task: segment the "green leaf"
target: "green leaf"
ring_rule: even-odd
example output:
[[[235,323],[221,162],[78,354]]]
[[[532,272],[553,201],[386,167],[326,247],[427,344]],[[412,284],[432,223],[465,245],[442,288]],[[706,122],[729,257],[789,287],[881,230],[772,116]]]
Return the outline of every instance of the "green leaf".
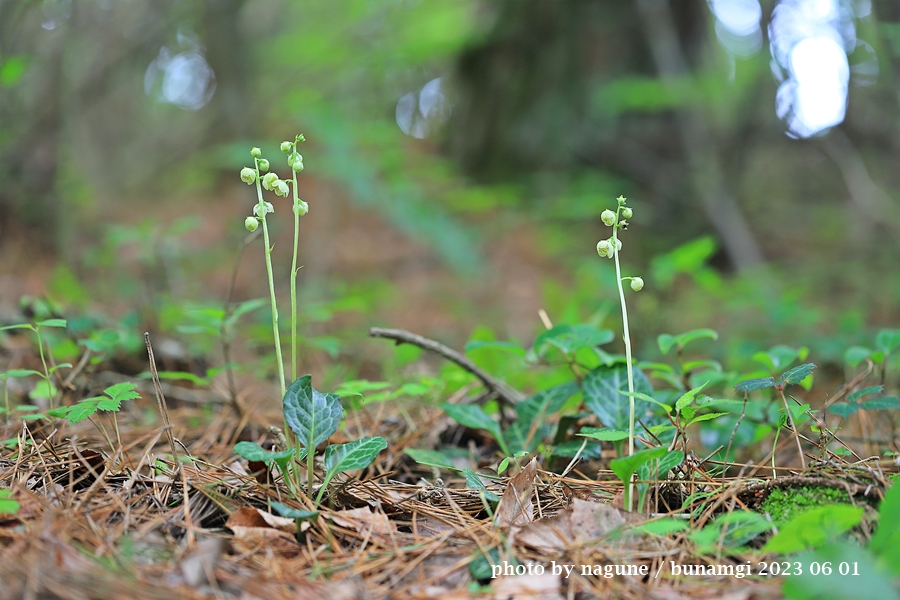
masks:
[[[860,408],[867,410],[883,410],[900,408],[900,399],[896,396],[884,396],[882,397],[866,400],[859,404]]]
[[[286,392],[283,403],[284,418],[297,437],[298,442],[310,452],[314,452],[317,445],[325,441],[337,430],[344,415],[339,396],[329,393],[323,394],[314,389],[311,384],[311,375],[304,375],[293,382]]]
[[[689,331],[678,335],[660,334],[657,339],[658,346],[662,354],[667,355],[673,346],[677,346],[678,350],[682,350],[691,342],[700,339],[709,338],[707,339],[718,340],[718,334],[715,330],[705,328]]]
[[[844,357],[845,363],[846,361],[850,367],[855,367],[871,356],[873,350],[859,346],[852,346],[845,351]]]
[[[633,528],[633,530],[642,533],[663,536],[668,535],[686,530],[690,528],[690,523],[685,520],[668,517],[643,523]]]
[[[120,411],[121,400],[117,399],[107,398],[103,398],[96,403],[97,410],[116,412]]]
[[[472,404],[455,404],[445,403],[440,406],[448,416],[459,424],[472,429],[477,429],[487,431],[493,436],[506,454],[510,454],[505,447],[505,442],[499,424],[488,415],[484,411],[480,406]]]
[[[763,378],[750,379],[739,382],[735,387],[736,391],[741,392],[749,392],[770,387],[777,385],[773,377],[765,377]]]
[[[92,416],[97,410],[97,403],[89,401],[83,401],[71,407],[71,408],[66,415],[68,421],[73,424],[77,423]]]
[[[53,383],[46,380],[40,380],[35,386],[28,395],[33,400],[54,398],[57,395],[58,391],[56,387]]]
[[[584,427],[577,435],[581,437],[585,437],[601,441],[620,441],[628,438],[629,434],[627,430],[619,430],[602,428]]]
[[[582,385],[582,390],[585,404],[600,420],[604,426],[615,429],[625,430],[629,429],[629,398],[622,393],[628,390],[627,367],[623,363],[612,366],[602,366],[591,371],[585,378]],[[650,395],[653,391],[650,383],[642,371],[634,368],[634,391],[645,394]]]
[[[249,461],[260,462],[270,465],[274,462],[282,461],[289,458],[294,455],[294,450],[289,448],[281,451],[267,451],[259,445],[255,443],[246,441],[236,443],[233,449],[235,453]],[[306,458],[308,451],[304,448],[300,448],[298,460],[302,460]]]
[[[828,411],[844,418],[848,418],[851,415],[856,413],[859,409],[859,405],[855,403],[839,402],[828,407]]]
[[[297,509],[277,501],[270,500],[269,504],[283,517],[288,518],[292,518],[299,521],[306,520],[313,520],[319,515],[319,511],[314,511]]]
[[[647,394],[639,392],[630,392],[622,391],[621,393],[627,397],[631,397],[655,404],[659,406],[664,409],[667,413],[671,413],[672,407],[658,400]]]
[[[544,419],[560,410],[569,398],[579,391],[576,382],[567,382],[545,390],[518,403],[515,407],[518,419],[526,422],[529,426],[536,419]]]
[[[887,491],[880,505],[878,525],[869,545],[869,550],[883,558],[892,572],[900,576],[900,486],[895,482]]]
[[[0,327],[0,331],[19,329],[28,329],[33,331],[34,327],[29,324],[15,324],[17,325],[12,325]]]
[[[692,361],[687,361],[683,363],[682,368],[685,373],[699,369],[706,368],[706,369],[720,374],[723,370],[721,363],[715,360],[694,360]]]
[[[781,375],[780,382],[782,385],[787,384],[795,384],[799,383],[812,373],[812,372],[816,367],[816,365],[812,363],[806,363],[792,368]]]
[[[717,517],[709,524],[701,530],[691,532],[688,537],[697,545],[697,554],[707,554],[721,551],[721,549],[735,549],[758,537],[761,533],[772,530],[772,525],[764,516],[754,512],[738,510],[733,512],[725,513]]]
[[[39,327],[47,327],[66,328],[67,324],[65,319],[54,318],[56,319],[49,319],[37,322],[36,325]]]
[[[638,451],[631,455],[611,460],[610,467],[620,480],[627,484],[630,480],[631,476],[645,463],[650,460],[661,458],[666,455],[668,451],[665,447],[656,447]]]
[[[657,470],[656,478],[661,479],[665,478],[669,471],[682,464],[684,460],[684,452],[676,450],[677,451],[671,451],[661,458],[656,466]]]
[[[3,374],[6,378],[14,378],[25,377],[33,375],[42,375],[39,371],[27,369],[14,369],[8,371]]]
[[[896,329],[890,330],[886,329],[879,332],[876,337],[876,346],[886,355],[890,354],[900,346],[900,329]]]
[[[284,518],[289,518],[293,519],[297,522],[316,520],[320,513],[317,511],[297,509],[273,500],[270,503],[271,507]]]
[[[124,401],[134,399],[138,399],[142,396],[136,391],[136,384],[129,382],[123,382],[107,387],[103,392],[115,400]]]
[[[427,449],[416,449],[406,448],[403,452],[420,464],[441,468],[453,468],[453,464],[451,460],[439,451]]]
[[[845,504],[831,504],[811,509],[796,516],[781,527],[778,533],[769,540],[762,549],[763,553],[770,553],[788,554],[820,546],[830,539],[834,538],[855,526],[861,521],[864,509],[862,507]]]
[[[364,438],[343,444],[334,444],[327,447],[324,456],[324,461],[326,469],[326,478],[323,487],[338,473],[365,468],[372,464],[379,452],[387,448],[388,444],[385,438],[378,436]]]
[[[483,349],[499,350],[512,353],[524,357],[526,353],[525,349],[515,343],[506,341],[494,341],[472,340],[467,342],[464,349],[466,354],[475,351]]]
[[[730,414],[726,412],[714,412],[712,413],[707,413],[691,418],[685,426],[686,427],[699,422],[711,420],[719,417],[725,415]]]
[[[689,406],[693,402],[697,395],[705,386],[705,384],[698,387],[693,388],[682,395],[676,402],[674,407],[677,415],[684,407]]]
[[[467,486],[470,488],[475,489],[484,494],[485,497],[488,501],[496,503],[500,501],[500,497],[496,494],[488,489],[477,474],[471,469],[465,468],[462,472],[466,479]]]
[[[20,503],[10,497],[12,492],[8,489],[0,489],[0,514],[16,514],[20,508]]]
[[[572,325],[562,324],[543,332],[536,337],[533,348],[536,354],[541,357],[546,357],[546,346],[553,346],[565,354],[571,354],[581,348],[588,347],[594,347],[608,343],[615,339],[612,330],[601,329],[585,324]]]
[[[877,386],[872,386],[864,388],[852,393],[847,396],[847,402],[855,402],[860,398],[864,396],[879,393],[883,391],[883,386],[879,385]]]
[[[177,381],[187,381],[198,387],[203,387],[209,384],[209,380],[193,373],[180,371],[159,371],[157,374],[160,380]],[[143,372],[138,377],[142,379],[148,379],[153,376],[148,372]]]

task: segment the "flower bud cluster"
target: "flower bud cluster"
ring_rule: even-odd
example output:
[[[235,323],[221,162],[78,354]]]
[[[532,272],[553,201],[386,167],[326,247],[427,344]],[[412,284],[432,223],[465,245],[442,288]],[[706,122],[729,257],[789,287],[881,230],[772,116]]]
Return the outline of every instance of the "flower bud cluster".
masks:
[[[600,219],[605,225],[613,228],[613,234],[610,238],[599,241],[596,248],[599,256],[602,257],[613,258],[622,248],[622,243],[616,234],[617,231],[623,231],[627,229],[628,223],[626,219],[630,219],[633,215],[633,209],[626,206],[626,198],[620,195],[617,199],[617,211],[607,209],[601,212]],[[624,277],[623,279],[631,279],[630,285],[633,291],[637,291],[641,290],[645,284],[640,277]]]
[[[280,179],[276,173],[269,172],[270,164],[268,160],[261,157],[261,149],[255,146],[250,152],[251,156],[254,160],[255,167],[245,167],[240,170],[240,179],[249,185],[259,183],[265,190],[274,192],[277,196],[284,197],[290,196],[291,188],[288,181]],[[304,135],[298,134],[293,142],[285,141],[280,144],[280,149],[287,157],[288,166],[296,173],[303,170],[303,158],[296,150],[297,143],[305,141]],[[272,204],[261,199],[253,209],[253,215],[245,219],[244,225],[247,230],[253,232],[258,228],[259,221],[264,219],[266,214],[273,212]],[[299,217],[308,213],[309,208],[307,203],[295,197],[293,210]]]

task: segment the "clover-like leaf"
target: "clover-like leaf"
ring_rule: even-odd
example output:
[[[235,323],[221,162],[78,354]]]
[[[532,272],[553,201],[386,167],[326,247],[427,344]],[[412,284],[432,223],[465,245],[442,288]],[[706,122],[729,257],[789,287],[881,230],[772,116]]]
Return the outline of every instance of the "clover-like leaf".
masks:
[[[103,392],[115,400],[124,401],[134,399],[138,399],[142,396],[136,391],[136,384],[129,382],[123,382],[107,387]]]
[[[886,329],[879,332],[876,337],[876,346],[886,355],[891,353],[900,346],[900,329],[894,329],[892,330]]]
[[[77,423],[92,416],[97,410],[97,403],[91,400],[96,400],[91,398],[81,402],[71,407],[66,415],[66,419],[73,424]]]
[[[314,452],[317,445],[325,441],[337,430],[344,415],[339,395],[328,393],[324,394],[314,389],[311,384],[311,375],[304,375],[293,382],[286,392],[283,403],[283,410],[285,419],[297,437],[299,443],[305,447],[310,452]]]

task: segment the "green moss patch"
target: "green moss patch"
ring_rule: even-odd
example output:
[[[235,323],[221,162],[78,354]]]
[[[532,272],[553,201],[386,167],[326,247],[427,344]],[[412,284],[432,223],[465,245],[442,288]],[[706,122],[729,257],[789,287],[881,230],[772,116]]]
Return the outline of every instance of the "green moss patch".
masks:
[[[760,511],[769,514],[774,522],[785,522],[802,513],[814,508],[837,503],[850,504],[847,494],[844,490],[821,486],[798,486],[784,489],[780,488],[772,489],[760,506]]]

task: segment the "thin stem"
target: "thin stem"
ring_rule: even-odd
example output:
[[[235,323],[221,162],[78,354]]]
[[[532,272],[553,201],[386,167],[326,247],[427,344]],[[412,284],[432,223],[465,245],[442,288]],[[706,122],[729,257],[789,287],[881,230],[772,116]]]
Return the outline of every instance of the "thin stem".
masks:
[[[292,211],[294,215],[293,257],[292,261],[290,282],[291,304],[291,381],[295,381],[297,377],[297,291],[296,286],[299,234],[299,212],[298,208],[299,200],[297,189],[297,172],[292,169],[293,179],[293,192],[294,202]]]
[[[43,347],[43,343],[40,331],[40,326],[36,326],[35,330],[37,337],[39,348],[39,352],[45,375],[45,379],[47,384],[47,391],[49,399],[50,410],[54,408],[54,395],[50,394],[51,386],[51,380],[44,354]]]
[[[617,212],[616,224],[613,225],[613,240],[612,249],[614,253],[614,257],[619,295],[622,312],[627,374],[628,381],[629,399],[629,421],[628,456],[634,454],[634,435],[635,411],[633,367],[628,318],[622,281],[621,271],[618,251],[617,232],[620,208]],[[633,497],[634,485],[633,474],[628,483],[627,510],[632,512],[633,506]]]
[[[312,498],[314,479],[314,460],[315,446],[307,447],[307,473],[308,481],[307,496]],[[317,506],[322,494],[320,489],[319,499],[318,497],[315,503]],[[325,484],[323,483],[323,490]]]
[[[262,216],[261,218],[263,230],[265,247],[265,260],[266,264],[272,312],[273,333],[282,399],[285,395],[286,391],[285,377],[278,324],[278,316],[271,256],[272,249],[267,224],[266,214],[264,210],[261,210]],[[264,205],[258,167],[258,159],[254,158],[256,164],[257,170],[256,186],[258,194],[259,204]]]
[[[783,389],[779,389],[779,392],[783,401],[786,412],[788,423],[793,431],[795,438],[803,470],[805,471],[806,467],[805,460],[800,440],[799,432],[792,417],[790,409],[783,391]]]

